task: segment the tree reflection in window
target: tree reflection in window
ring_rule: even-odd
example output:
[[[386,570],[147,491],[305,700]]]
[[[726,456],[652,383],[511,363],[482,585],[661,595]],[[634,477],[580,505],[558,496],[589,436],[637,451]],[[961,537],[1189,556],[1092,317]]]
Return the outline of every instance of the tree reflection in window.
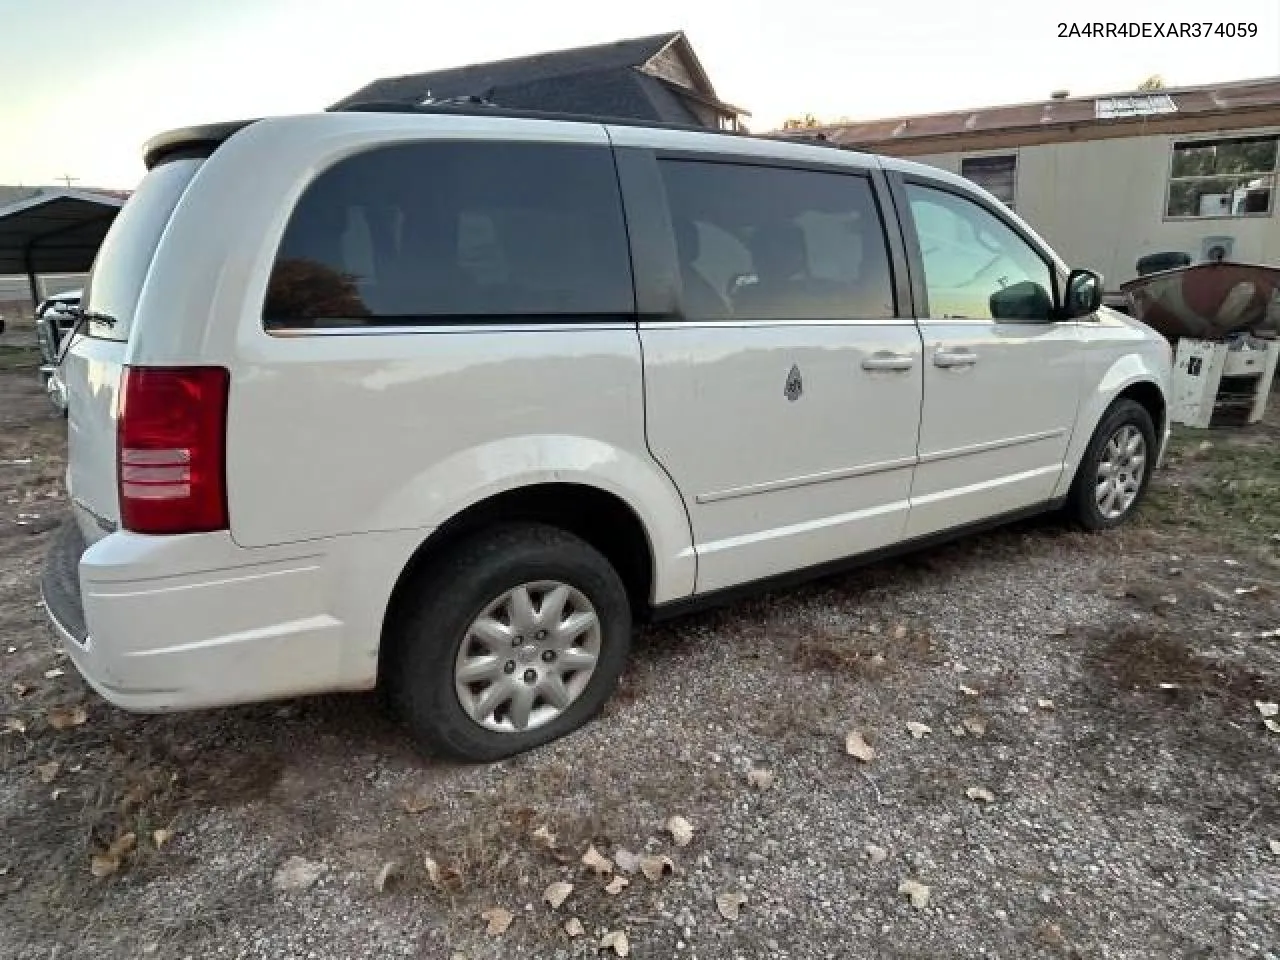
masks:
[[[307,321],[314,326],[318,320],[329,326],[339,325],[342,320],[366,318],[371,315],[357,288],[357,276],[343,273],[316,261],[307,259],[283,259],[276,262],[272,272],[264,307],[265,326],[298,326]]]

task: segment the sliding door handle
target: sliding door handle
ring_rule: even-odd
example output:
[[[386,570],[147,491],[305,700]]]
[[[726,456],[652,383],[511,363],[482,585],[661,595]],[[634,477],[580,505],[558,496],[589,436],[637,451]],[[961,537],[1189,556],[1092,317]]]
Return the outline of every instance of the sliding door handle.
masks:
[[[933,362],[935,366],[942,368],[973,366],[978,360],[977,354],[965,348],[947,349],[940,348],[933,353]]]
[[[900,354],[887,351],[880,351],[862,359],[861,368],[868,371],[889,371],[904,372],[910,370],[914,365],[914,357],[908,354]]]

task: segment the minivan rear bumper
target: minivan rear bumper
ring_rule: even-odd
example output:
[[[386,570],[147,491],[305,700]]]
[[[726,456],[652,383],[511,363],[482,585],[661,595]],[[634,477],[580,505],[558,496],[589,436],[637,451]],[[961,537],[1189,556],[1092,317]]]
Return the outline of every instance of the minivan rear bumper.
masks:
[[[69,656],[91,687],[112,704],[137,712],[160,712],[228,705],[318,692],[369,688],[376,678],[377,632],[363,643],[348,644],[344,621],[328,611],[331,603],[342,601],[325,589],[334,568],[325,554],[281,555],[280,551],[254,551],[251,563],[225,533],[152,538],[119,531],[87,546],[76,523],[69,519],[59,532],[47,556],[41,586],[48,615]]]

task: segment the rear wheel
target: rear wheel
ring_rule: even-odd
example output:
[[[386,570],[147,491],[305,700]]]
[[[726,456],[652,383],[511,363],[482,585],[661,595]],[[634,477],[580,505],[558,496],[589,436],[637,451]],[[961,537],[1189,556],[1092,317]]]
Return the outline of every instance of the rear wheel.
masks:
[[[1157,451],[1154,425],[1146,408],[1132,400],[1122,399],[1115,402],[1101,420],[1081,461],[1069,497],[1068,507],[1075,519],[1088,530],[1099,530],[1114,527],[1125,521],[1135,510],[1146,494]]]
[[[560,737],[582,725],[597,712],[614,689],[629,651],[631,624],[629,601],[621,580],[606,559],[589,544],[557,528],[534,524],[512,524],[473,535],[423,571],[402,594],[382,677],[393,704],[419,742],[431,751],[473,761],[495,761]]]

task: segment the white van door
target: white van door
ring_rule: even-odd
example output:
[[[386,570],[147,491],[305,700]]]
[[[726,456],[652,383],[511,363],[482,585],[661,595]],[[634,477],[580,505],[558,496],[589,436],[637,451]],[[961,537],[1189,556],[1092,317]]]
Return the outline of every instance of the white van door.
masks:
[[[906,519],[921,400],[921,343],[912,318],[898,315],[891,254],[873,180],[868,171],[777,166],[742,158],[658,154],[619,157],[633,247],[663,246],[663,252],[635,249],[645,380],[647,438],[652,452],[678,485],[689,511],[698,561],[697,590],[700,594],[884,547],[901,538]],[[643,307],[654,275],[641,273],[658,258],[671,261],[672,309],[656,316]],[[651,217],[662,210],[660,227]]]
[[[1051,264],[1008,223],[970,198],[921,182],[906,182],[904,191],[918,242],[928,303],[918,319],[924,343],[924,400],[920,431],[919,460],[912,489],[908,537],[917,537],[1039,505],[1049,500],[1062,472],[1080,398],[1082,364],[1078,325],[1056,322],[1052,316],[1054,282]]]

